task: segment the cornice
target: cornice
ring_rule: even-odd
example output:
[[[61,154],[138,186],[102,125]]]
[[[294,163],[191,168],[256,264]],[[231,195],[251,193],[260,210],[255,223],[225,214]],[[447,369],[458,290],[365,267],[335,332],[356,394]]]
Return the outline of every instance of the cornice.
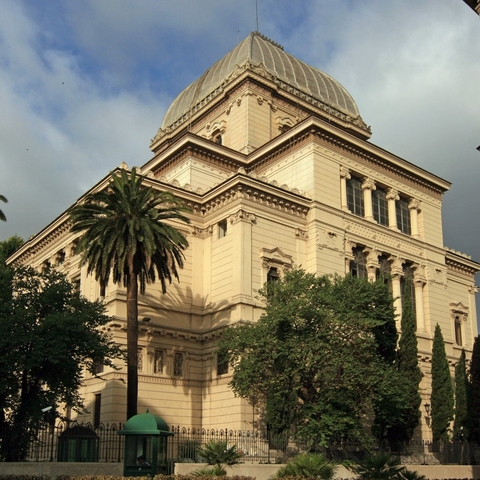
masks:
[[[446,250],[445,260],[448,270],[453,271],[457,273],[469,275],[474,275],[480,271],[480,264],[476,262],[471,260],[471,257],[451,250]]]
[[[379,147],[366,142],[364,146],[354,144],[336,135],[326,131],[320,127],[311,132],[322,144],[327,145],[334,151],[360,164],[382,170],[403,183],[408,182],[427,191],[436,198],[441,198],[441,195],[449,188],[450,183],[443,180],[438,177],[434,178],[433,175],[406,161],[387,152],[372,152]],[[431,177],[432,181],[427,181],[426,176]],[[380,153],[388,154],[388,158]]]

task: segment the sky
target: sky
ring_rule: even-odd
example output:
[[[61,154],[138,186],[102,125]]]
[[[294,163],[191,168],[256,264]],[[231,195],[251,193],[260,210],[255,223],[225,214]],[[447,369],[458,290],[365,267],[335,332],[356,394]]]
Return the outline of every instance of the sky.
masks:
[[[453,183],[443,200],[444,245],[467,254],[480,263],[480,224],[478,220],[480,165],[480,73],[480,18],[462,0],[217,0],[0,0],[0,193],[9,200],[0,206],[8,221],[0,223],[0,241],[16,234],[26,239],[39,232],[121,162],[140,167],[152,157],[149,146],[171,101],[187,86],[255,29],[284,46],[285,51],[333,76],[354,96],[364,121],[373,128],[371,142]]]

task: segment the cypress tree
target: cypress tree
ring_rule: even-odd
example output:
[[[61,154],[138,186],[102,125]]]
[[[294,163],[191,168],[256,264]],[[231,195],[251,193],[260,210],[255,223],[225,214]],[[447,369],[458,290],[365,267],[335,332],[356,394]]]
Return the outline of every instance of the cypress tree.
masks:
[[[453,390],[452,383],[443,337],[440,326],[436,324],[433,342],[431,376],[432,374],[431,408],[432,430],[434,442],[442,441],[447,439],[449,424],[453,417],[454,405]]]
[[[383,443],[388,443],[390,450],[396,452],[412,438],[415,428],[419,425],[421,398],[419,391],[419,386],[422,376],[418,363],[417,355],[418,351],[416,332],[416,320],[411,297],[410,281],[406,281],[405,285],[401,326],[402,332],[396,353],[396,328],[393,322],[394,337],[386,328],[391,326],[389,324],[384,327],[385,332],[382,337],[378,337],[378,341],[383,350],[388,346],[387,355],[382,355],[390,367],[383,381],[377,384],[377,394],[374,403],[375,418],[372,427],[373,434]]]
[[[455,416],[453,432],[453,438],[456,440],[462,440],[468,438],[469,432],[468,394],[468,384],[466,368],[466,363],[465,352],[463,349],[461,355],[455,367]]]
[[[480,337],[476,336],[474,343],[470,367],[470,406],[469,410],[471,413],[471,421],[470,440],[480,443]]]
[[[395,437],[403,443],[408,442],[413,435],[415,428],[419,425],[421,398],[419,391],[419,386],[422,376],[420,368],[418,364],[418,346],[416,332],[416,316],[413,308],[411,286],[410,279],[406,278],[405,287],[402,303],[401,334],[399,341],[398,351],[397,356],[398,370],[405,382],[405,391],[406,403],[404,407],[403,424],[395,427]]]

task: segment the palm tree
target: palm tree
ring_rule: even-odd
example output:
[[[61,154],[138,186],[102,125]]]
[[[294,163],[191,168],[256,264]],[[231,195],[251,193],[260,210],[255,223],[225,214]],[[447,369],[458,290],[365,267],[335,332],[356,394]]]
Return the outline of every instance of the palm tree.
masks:
[[[402,480],[402,475],[406,470],[405,466],[401,465],[399,457],[393,457],[386,453],[381,453],[371,457],[367,457],[364,461],[348,468],[356,474],[358,480]]]
[[[189,224],[189,219],[182,213],[187,211],[179,199],[169,192],[160,192],[143,184],[145,178],[138,174],[134,167],[130,172],[125,169],[112,173],[109,185],[106,189],[86,195],[84,201],[73,206],[69,211],[69,218],[72,223],[71,232],[82,233],[76,250],[83,255],[82,262],[88,265],[87,274],[94,274],[102,287],[106,286],[111,275],[114,283],[122,282],[126,288],[127,316],[127,419],[137,414],[138,382],[138,292],[145,293],[146,284],[160,280],[162,292],[166,292],[167,281],[171,284],[173,277],[179,279],[177,268],[183,268],[184,251],[189,245],[184,235],[174,227],[166,223],[167,220],[176,220]]]
[[[6,221],[6,218],[2,210],[0,210],[0,221]],[[8,203],[8,202],[7,198],[2,195],[0,195],[0,201],[5,202],[3,203]]]

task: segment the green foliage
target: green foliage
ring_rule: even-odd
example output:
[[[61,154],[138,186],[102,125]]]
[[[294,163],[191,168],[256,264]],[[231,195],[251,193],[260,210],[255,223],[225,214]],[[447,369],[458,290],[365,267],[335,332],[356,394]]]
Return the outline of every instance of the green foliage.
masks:
[[[461,355],[455,367],[455,417],[453,431],[453,436],[454,440],[463,440],[468,438],[470,429],[470,418],[468,404],[469,386],[467,377],[465,352],[463,349]]]
[[[209,465],[221,468],[225,468],[227,466],[232,466],[241,463],[242,455],[237,449],[236,445],[230,446],[229,447],[226,441],[212,441],[197,449],[197,453],[201,460]]]
[[[402,480],[429,480],[425,476],[420,474],[415,471],[408,470],[404,470],[401,475]]]
[[[75,205],[68,211],[72,225],[71,232],[82,233],[76,250],[82,253],[83,262],[87,264],[87,272],[94,275],[101,285],[105,286],[111,276],[114,283],[122,282],[126,287],[127,321],[127,419],[137,413],[138,383],[138,293],[145,293],[146,285],[159,280],[164,294],[167,282],[171,283],[174,278],[178,279],[178,268],[183,268],[184,251],[188,246],[187,240],[181,232],[167,222],[174,221],[189,223],[189,219],[183,214],[187,210],[175,196],[169,192],[160,192],[144,185],[145,178],[138,174],[134,167],[131,171],[123,170],[112,173],[107,188],[87,195],[82,202]]]
[[[472,354],[469,374],[470,378],[470,390],[468,399],[469,403],[469,410],[471,413],[471,427],[469,439],[478,443],[480,443],[480,338],[478,335],[474,341],[473,351]]]
[[[351,471],[356,474],[359,480],[399,480],[403,478],[403,472],[406,470],[404,466],[400,464],[399,458],[390,456],[389,454],[380,454],[375,456],[369,457],[359,464],[350,467]]]
[[[453,390],[451,378],[443,337],[440,326],[437,324],[435,329],[432,352],[432,368],[431,372],[432,376],[431,406],[432,428],[433,442],[445,440],[448,438],[448,430],[450,421],[453,419],[454,405]]]
[[[275,478],[293,477],[300,478],[315,478],[321,480],[330,480],[333,478],[335,471],[335,466],[331,462],[327,460],[325,456],[321,454],[309,453],[311,454],[302,454],[297,456],[290,461],[276,473]]]
[[[15,252],[23,243],[23,239],[17,236],[13,236],[1,242],[0,243],[0,314],[8,310],[12,296],[13,268],[6,265],[7,258]]]
[[[410,282],[406,281],[403,299],[403,311],[401,321],[401,334],[397,353],[396,372],[392,369],[386,380],[387,384],[386,389],[384,384],[380,385],[379,392],[379,397],[375,405],[376,418],[374,428],[377,438],[386,440],[392,450],[397,451],[402,445],[407,443],[412,438],[415,428],[419,425],[421,398],[419,391],[419,386],[422,376],[418,363],[418,350],[416,332],[416,320],[411,299]]]
[[[191,473],[192,476],[197,477],[211,477],[226,476],[226,470],[224,467],[217,465],[209,467],[203,467],[196,470]]]
[[[63,274],[50,269],[41,273],[30,267],[19,267],[14,272],[12,283],[13,296],[6,309],[0,311],[0,410],[2,414],[2,439],[3,455],[7,460],[14,461],[22,459],[29,442],[29,434],[36,429],[41,418],[41,408],[63,403],[78,409],[82,407],[82,401],[78,394],[84,368],[93,374],[96,362],[101,361],[106,365],[113,366],[112,359],[120,357],[121,353],[108,334],[99,329],[109,321],[101,302],[90,302],[76,293],[74,287]],[[9,445],[15,445],[15,451],[6,450]]]
[[[226,331],[219,346],[228,351],[233,372],[231,385],[235,393],[244,398],[256,398],[257,404],[267,409],[267,415],[278,431],[290,426],[296,428],[296,434],[310,445],[316,444],[328,448],[332,441],[350,440],[368,444],[369,440],[363,420],[371,408],[377,385],[384,380],[388,372],[387,352],[382,353],[377,340],[383,335],[387,336],[394,318],[392,297],[383,282],[371,282],[349,276],[344,277],[316,276],[301,270],[293,270],[272,286],[260,292],[266,304],[265,313],[257,323],[237,326]]]

